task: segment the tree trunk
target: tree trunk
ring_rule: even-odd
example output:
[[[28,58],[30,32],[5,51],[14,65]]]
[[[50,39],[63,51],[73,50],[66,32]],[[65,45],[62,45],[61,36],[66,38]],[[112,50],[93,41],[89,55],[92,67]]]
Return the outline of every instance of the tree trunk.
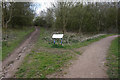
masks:
[[[5,12],[3,8],[4,7],[5,7],[5,11],[7,6],[6,5],[6,4],[2,2],[2,26],[5,30],[5,38],[4,38],[6,42],[6,46],[8,46],[8,41],[7,43],[8,36],[8,32],[7,34],[8,30],[7,32],[8,24],[11,20],[12,18],[12,12],[13,2],[11,5],[10,15],[8,20],[6,22],[5,19],[4,19],[6,15],[7,17],[7,13],[5,16]],[[5,4],[5,5],[4,5],[4,4]]]
[[[66,23],[64,21],[63,28],[63,33],[67,32],[66,31]]]
[[[4,14],[3,5],[3,1],[2,3],[2,27],[4,28],[5,27],[4,22]]]
[[[66,17],[65,16],[63,17],[63,33],[65,33],[66,32]],[[64,14],[65,15],[65,14]]]

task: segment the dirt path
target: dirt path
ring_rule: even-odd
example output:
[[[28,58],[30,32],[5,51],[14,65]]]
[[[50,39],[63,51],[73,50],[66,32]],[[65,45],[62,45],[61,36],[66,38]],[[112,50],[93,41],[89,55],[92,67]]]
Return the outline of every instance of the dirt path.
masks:
[[[104,64],[106,60],[106,57],[107,51],[109,47],[112,40],[116,37],[118,36],[111,36],[106,38],[105,38],[99,41],[95,42],[88,46],[86,50],[84,51],[82,55],[79,56],[77,60],[73,61],[71,66],[67,69],[66,69],[61,72],[66,74],[61,74],[57,76],[55,74],[51,76],[47,76],[49,77],[64,78],[106,78],[108,77],[106,73],[106,69]]]
[[[36,30],[33,32],[31,34],[18,48],[13,51],[13,53],[2,62],[3,70],[3,77],[7,78],[14,77],[14,75],[17,70],[24,59],[24,57],[25,57],[28,52],[29,54],[29,52],[32,48],[34,46],[34,42],[36,41],[40,31],[37,27]]]

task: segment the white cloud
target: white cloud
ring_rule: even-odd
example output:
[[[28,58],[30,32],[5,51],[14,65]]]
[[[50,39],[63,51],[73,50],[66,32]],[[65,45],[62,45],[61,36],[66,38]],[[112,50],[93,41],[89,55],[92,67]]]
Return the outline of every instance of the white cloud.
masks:
[[[37,8],[36,13],[39,14],[39,12],[45,10],[46,12],[47,8],[50,8],[51,6],[51,2],[39,2],[37,3],[41,5],[37,6]]]
[[[68,1],[73,2],[73,0],[33,0],[33,2],[37,2],[37,3],[41,5],[39,6],[37,6],[37,8],[36,13],[39,14],[41,10],[42,11],[45,10],[46,12],[47,8],[49,8],[53,5],[50,4],[57,1],[61,1],[59,2],[64,1],[62,2],[66,1],[70,2]],[[75,0],[75,2],[87,2],[85,1],[92,2],[116,2],[120,1],[120,0]]]
[[[57,0],[55,0],[33,0],[33,2],[53,2]]]
[[[49,8],[53,6],[50,4],[57,1],[55,0],[34,0],[35,3],[36,1],[39,5],[37,7],[36,13],[39,14],[41,10],[42,12],[43,10],[46,11],[48,7]]]

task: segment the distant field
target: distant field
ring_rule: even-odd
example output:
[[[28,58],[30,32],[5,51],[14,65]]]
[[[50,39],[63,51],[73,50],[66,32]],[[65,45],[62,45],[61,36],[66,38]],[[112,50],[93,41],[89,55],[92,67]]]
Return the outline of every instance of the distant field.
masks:
[[[75,55],[80,55],[81,53],[77,51],[76,50],[76,49],[81,47],[86,46],[91,43],[99,40],[108,36],[110,35],[104,35],[94,39],[88,40],[87,41],[74,43],[70,45],[66,43],[63,43],[63,46],[59,45],[61,44],[55,45],[54,46],[52,42],[48,42],[43,38],[45,37],[51,34],[50,33],[49,31],[48,33],[48,29],[46,33],[44,28],[41,28],[40,31],[40,35],[38,40],[35,45],[35,46],[32,50],[30,54],[27,56],[26,57],[23,63],[20,67],[18,71],[18,73],[17,71],[15,77],[20,78],[28,78],[26,77],[33,78],[45,78],[46,76],[47,75],[57,71],[62,71],[61,67],[64,67],[66,63],[68,64],[70,60],[74,59],[77,56]]]
[[[4,41],[3,39],[2,44],[2,60],[6,58],[8,55],[9,54],[23,41],[27,35],[33,31],[35,29],[33,28],[25,28],[23,29],[9,29],[7,30],[8,36],[7,41]],[[2,38],[5,38],[5,33],[4,32],[6,31],[2,30],[3,34],[2,32]],[[1,59],[0,58],[0,60],[1,60]]]
[[[119,66],[118,62],[119,58],[119,56],[118,58],[120,51],[119,53],[118,47],[119,49],[120,45],[118,45],[118,40],[120,40],[120,37],[117,37],[116,39],[112,41],[111,46],[110,46],[107,58],[107,64],[106,64],[108,67],[108,71],[107,72],[110,78],[118,78],[119,77],[120,78],[118,71],[120,71],[118,68]]]

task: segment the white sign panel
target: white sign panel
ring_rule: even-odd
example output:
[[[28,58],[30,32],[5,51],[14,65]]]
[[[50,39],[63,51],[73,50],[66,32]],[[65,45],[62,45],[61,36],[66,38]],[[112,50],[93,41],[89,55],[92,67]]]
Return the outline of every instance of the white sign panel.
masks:
[[[53,34],[52,38],[63,38],[63,34]]]

